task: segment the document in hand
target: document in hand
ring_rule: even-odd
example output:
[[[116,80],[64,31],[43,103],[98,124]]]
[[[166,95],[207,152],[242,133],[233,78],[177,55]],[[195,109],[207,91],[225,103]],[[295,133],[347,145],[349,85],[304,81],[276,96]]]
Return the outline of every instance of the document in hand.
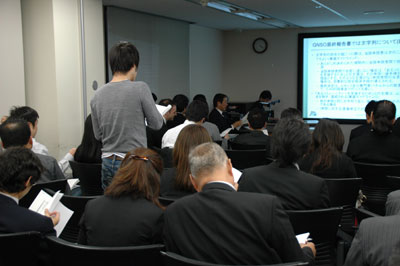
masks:
[[[41,190],[29,208],[30,210],[34,211],[43,215],[45,214],[45,209],[48,209],[50,213],[56,211],[60,213],[60,219],[58,224],[54,228],[56,231],[57,238],[61,233],[66,225],[73,214],[73,211],[64,206],[60,201],[60,200],[63,195],[60,191],[56,192],[52,198],[48,193],[44,192],[46,191]]]
[[[165,106],[160,105],[156,104],[156,107],[159,112],[162,116],[166,114],[172,107],[171,105]]]
[[[297,241],[298,239],[299,244],[306,244],[308,240],[308,238],[310,234],[311,233],[306,232],[308,233],[304,233],[302,234],[296,235]]]

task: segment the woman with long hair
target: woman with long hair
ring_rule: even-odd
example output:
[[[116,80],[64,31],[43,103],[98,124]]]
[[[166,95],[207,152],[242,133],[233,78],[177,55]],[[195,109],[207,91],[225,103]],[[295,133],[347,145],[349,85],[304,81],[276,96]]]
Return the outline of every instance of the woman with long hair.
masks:
[[[85,121],[84,127],[84,131],[81,143],[78,147],[75,153],[74,158],[75,162],[86,163],[102,163],[101,154],[101,149],[102,145],[101,142],[96,139],[94,135],[92,121],[91,114],[89,114]]]
[[[299,163],[299,165],[302,170],[324,178],[353,178],[357,177],[353,162],[349,157],[342,152],[344,144],[344,135],[339,125],[336,121],[325,119],[321,119],[314,129],[312,136],[312,142],[310,151]]]
[[[189,177],[190,171],[188,157],[189,151],[198,145],[207,142],[212,142],[212,140],[206,129],[202,126],[193,124],[194,125],[189,125],[183,128],[178,136],[173,149],[173,162],[175,167],[165,170],[161,178],[161,196],[178,198],[195,192]]]
[[[163,209],[158,200],[160,185],[160,176],[163,169],[163,165],[161,157],[154,151],[144,148],[138,148],[128,153],[127,153],[111,183],[106,189],[104,195],[88,202],[80,224],[81,228],[79,236],[78,243],[99,246],[123,246],[144,245],[162,242]]]

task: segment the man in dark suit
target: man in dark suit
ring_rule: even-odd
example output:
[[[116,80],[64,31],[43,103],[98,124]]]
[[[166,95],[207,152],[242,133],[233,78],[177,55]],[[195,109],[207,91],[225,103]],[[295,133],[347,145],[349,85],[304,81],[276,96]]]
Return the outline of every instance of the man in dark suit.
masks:
[[[210,112],[209,117],[209,122],[214,123],[218,128],[220,132],[220,133],[229,128],[233,129],[241,125],[241,121],[239,120],[235,122],[232,122],[229,117],[226,111],[228,104],[228,97],[225,95],[219,93],[215,95],[213,99],[213,103],[214,109]]]
[[[400,237],[400,214],[398,211],[400,206],[400,191],[396,191],[389,194],[386,203],[386,212],[388,216],[389,212],[391,216],[375,217],[362,220],[359,228],[353,240],[345,262],[345,266],[361,266],[365,265],[384,266],[388,265],[390,256],[397,243],[399,243]],[[393,212],[395,209],[397,212]]]
[[[373,100],[372,100],[366,105],[365,109],[366,117],[366,123],[355,128],[351,130],[349,141],[350,141],[355,138],[369,133],[371,130],[371,126],[372,118],[371,116],[377,102]]]
[[[186,96],[182,94],[176,94],[172,100],[176,105],[176,114],[173,120],[167,121],[167,125],[168,129],[170,129],[179,125],[183,123],[186,119],[186,111],[189,104],[189,98]]]
[[[302,249],[296,239],[288,217],[275,197],[267,195],[252,193],[236,193],[237,184],[233,181],[232,166],[224,151],[217,143],[204,143],[193,149],[189,155],[192,185],[199,192],[182,198],[170,205],[165,212],[164,237],[167,251],[175,252],[189,258],[219,264],[246,265],[269,264],[294,261],[308,261],[312,262],[315,255],[315,248],[313,243],[304,244]]]
[[[392,102],[385,100],[377,102],[374,110],[372,114],[372,130],[369,132],[350,141],[347,150],[347,154],[352,160],[356,161],[374,163],[382,163],[393,164],[400,163],[400,138],[392,132],[393,126],[395,122],[396,107]]]
[[[42,164],[35,154],[28,149],[20,147],[10,148],[0,155],[0,233],[11,233],[31,231],[38,231],[45,235],[55,235],[54,225],[58,224],[59,218],[59,212],[50,213],[47,209],[44,216],[18,205],[19,200],[28,193],[32,186],[40,177],[42,169]]]
[[[248,117],[248,121],[250,132],[248,133],[244,133],[240,134],[233,139],[232,142],[238,144],[247,145],[251,146],[252,145],[264,146],[269,152],[270,148],[270,138],[265,128],[267,124],[266,121],[266,113],[261,109],[255,108],[249,112]]]
[[[322,178],[300,171],[297,163],[299,159],[303,157],[308,150],[311,141],[311,137],[308,126],[302,121],[297,119],[281,119],[274,128],[271,144],[271,154],[275,161],[265,166],[261,166],[245,169],[241,177],[239,185],[239,191],[255,192],[268,194],[277,196],[280,200],[284,208],[290,210],[302,210],[324,208],[330,207],[328,189],[325,182]]]
[[[24,147],[32,150],[32,138],[30,129],[28,124],[25,120],[16,118],[9,117],[0,127],[0,135],[2,142],[3,148],[7,149],[10,147]],[[39,154],[35,155],[39,158],[44,168],[44,170],[41,175],[39,182],[47,182],[53,180],[62,179],[66,179],[60,168],[56,159],[50,156]]]

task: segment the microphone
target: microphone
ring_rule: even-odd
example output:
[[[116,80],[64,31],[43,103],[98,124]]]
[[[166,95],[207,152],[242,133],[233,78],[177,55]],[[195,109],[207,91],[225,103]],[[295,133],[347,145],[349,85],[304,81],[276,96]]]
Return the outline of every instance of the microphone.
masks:
[[[274,105],[281,102],[280,101],[279,99],[274,101],[268,102],[260,102],[261,104],[269,106],[272,105]]]

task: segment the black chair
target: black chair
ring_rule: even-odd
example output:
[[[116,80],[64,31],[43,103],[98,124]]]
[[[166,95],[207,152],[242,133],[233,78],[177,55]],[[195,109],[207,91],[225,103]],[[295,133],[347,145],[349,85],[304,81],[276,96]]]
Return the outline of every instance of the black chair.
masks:
[[[377,214],[363,208],[356,208],[355,211],[355,213],[357,221],[357,225],[358,225],[362,222],[361,221],[367,218],[374,217],[379,217],[382,215]]]
[[[370,163],[354,162],[354,166],[355,166],[358,177],[363,178],[363,184],[361,188],[363,193],[366,197],[365,203],[362,205],[372,212],[382,215],[385,215],[385,204],[387,196],[394,189],[389,186],[387,180],[387,176],[400,176],[400,164],[376,164]]]
[[[29,208],[30,206],[41,190],[50,190],[56,193],[59,189],[64,194],[67,189],[68,184],[67,183],[67,179],[59,179],[61,180],[56,180],[42,183],[38,183],[34,184],[29,192],[19,201],[19,205],[24,207]]]
[[[332,208],[309,210],[286,211],[288,215],[296,235],[309,232],[312,239],[316,247],[317,253],[315,260],[315,265],[336,265],[336,259],[335,250],[337,233],[342,214],[343,208],[341,207],[332,207]]]
[[[40,232],[30,231],[28,232],[12,233],[4,234],[0,234],[0,248],[1,252],[0,259],[0,265],[4,266],[21,265],[42,265],[43,262],[41,258],[40,247],[41,247],[42,239]]]
[[[227,155],[231,160],[232,164],[236,169],[241,170],[252,167],[261,165],[265,165],[269,163],[266,157],[266,150],[264,149],[262,150],[225,150],[225,151]]]
[[[266,149],[266,145],[252,145],[237,143],[230,140],[228,140],[228,147],[232,149],[233,150],[261,150]]]
[[[221,264],[216,264],[204,262],[184,257],[180,255],[170,252],[165,252],[161,251],[162,258],[163,264],[165,266],[217,266]],[[289,262],[291,263],[273,264],[274,265],[269,264],[269,266],[302,266],[309,265],[309,263],[305,262]],[[224,265],[227,266],[229,265]]]
[[[162,203],[160,204],[166,207],[171,204],[176,200],[178,199],[175,198],[165,197],[159,196],[158,198],[160,203]]]
[[[160,149],[156,147],[152,147],[153,150],[155,151],[162,157],[163,161],[163,167],[166,168],[170,168],[174,167],[173,164],[173,157],[172,153],[173,149],[169,148],[166,148]]]
[[[50,253],[50,257],[54,266],[85,266],[90,265],[103,266],[107,266],[111,265],[116,266],[140,266],[162,266],[160,251],[164,249],[164,245],[159,244],[140,246],[108,247],[99,247],[82,245],[68,242],[53,236],[46,237],[46,241],[49,247]]]
[[[74,243],[76,243],[78,238],[79,230],[79,224],[81,217],[84,212],[86,204],[89,200],[97,198],[97,196],[75,196],[65,195],[61,198],[60,202],[68,208],[74,212],[70,219],[61,233],[59,237],[64,240]]]
[[[387,176],[387,184],[392,191],[399,190],[400,188],[400,176]]]
[[[69,161],[72,170],[72,174],[74,178],[78,178],[80,182],[79,183],[81,190],[83,196],[91,196],[102,195],[104,192],[102,186],[101,178],[101,174],[102,164],[86,163],[81,163],[73,161]]]

